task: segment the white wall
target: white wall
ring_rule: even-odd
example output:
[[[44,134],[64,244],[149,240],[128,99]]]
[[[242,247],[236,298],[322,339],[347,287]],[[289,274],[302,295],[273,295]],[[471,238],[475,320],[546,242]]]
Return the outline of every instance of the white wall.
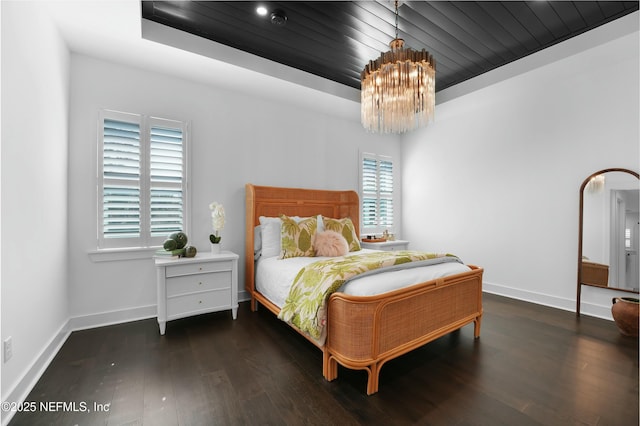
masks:
[[[67,171],[68,76],[69,55],[57,32],[48,18],[42,15],[33,2],[2,2],[1,22],[2,40],[2,204],[2,237],[1,316],[2,341],[11,336],[13,343],[13,357],[2,365],[2,400],[19,400],[29,388],[19,385],[38,377],[29,375],[46,364],[47,349],[60,343],[64,338],[64,326],[68,317],[67,288]],[[3,423],[8,412],[2,411]]]
[[[571,310],[575,309],[576,285],[579,188],[583,180],[592,173],[610,167],[621,167],[639,171],[639,49],[636,12],[634,33],[441,104],[437,105],[435,125],[403,137],[403,232],[415,248],[456,253],[466,262],[484,266],[485,290]],[[610,318],[612,292],[586,287],[583,291],[583,312]]]
[[[334,102],[345,102],[327,94],[324,103],[316,105],[313,110],[294,104],[277,102],[183,79],[74,54],[71,59],[70,160],[69,182],[70,220],[70,314],[76,325],[94,325],[99,322],[156,314],[155,268],[151,259],[110,262],[93,262],[87,253],[96,249],[96,133],[99,108],[105,108],[191,121],[191,162],[192,226],[189,234],[190,242],[200,250],[209,250],[208,236],[211,231],[209,205],[214,200],[223,203],[228,219],[223,234],[223,247],[244,256],[244,184],[358,190],[358,150],[365,149],[400,158],[399,136],[373,136],[364,131],[359,121],[359,104],[353,103],[352,113],[347,116],[334,116]],[[240,267],[240,286],[244,288],[244,269]]]

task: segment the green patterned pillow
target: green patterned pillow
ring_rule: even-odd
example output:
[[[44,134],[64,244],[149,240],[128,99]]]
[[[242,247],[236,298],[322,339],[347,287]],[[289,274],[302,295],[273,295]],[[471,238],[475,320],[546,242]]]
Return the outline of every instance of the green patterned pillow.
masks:
[[[297,222],[293,219],[281,214],[280,219],[282,220],[281,235],[281,246],[280,259],[296,257],[315,257],[315,251],[312,244],[313,235],[316,233],[318,221],[316,216],[307,218]]]
[[[343,236],[346,240],[349,246],[349,251],[357,251],[361,250],[361,245],[355,230],[353,223],[350,218],[335,219],[327,218],[323,217],[323,221],[325,230],[331,230],[337,232]]]

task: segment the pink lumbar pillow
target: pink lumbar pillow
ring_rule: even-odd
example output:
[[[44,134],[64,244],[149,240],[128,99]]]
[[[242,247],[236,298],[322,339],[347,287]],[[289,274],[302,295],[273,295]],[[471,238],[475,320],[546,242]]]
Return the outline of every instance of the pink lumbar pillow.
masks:
[[[314,238],[313,245],[317,256],[332,257],[343,256],[349,252],[349,246],[346,240],[342,235],[334,231],[329,230],[316,233]]]

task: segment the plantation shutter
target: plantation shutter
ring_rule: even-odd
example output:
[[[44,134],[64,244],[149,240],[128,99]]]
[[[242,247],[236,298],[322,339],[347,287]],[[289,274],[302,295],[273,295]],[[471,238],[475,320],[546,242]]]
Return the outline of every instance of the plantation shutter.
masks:
[[[150,229],[151,237],[165,237],[172,232],[184,230],[183,212],[184,202],[183,179],[184,167],[183,132],[181,127],[170,127],[158,122],[150,127]]]
[[[381,232],[394,226],[393,192],[393,161],[388,157],[372,154],[364,153],[361,157],[361,187],[362,209],[362,222],[363,230],[367,230],[370,232]]]
[[[186,157],[185,152],[186,124],[181,122],[112,111],[101,111],[101,118],[99,203],[99,225],[98,248],[115,248],[159,246],[171,232],[186,231]]]
[[[102,211],[103,223],[102,231],[104,238],[135,238],[140,237],[141,225],[140,209],[141,203],[141,189],[140,185],[141,171],[141,154],[140,123],[123,121],[111,119],[104,119],[103,134],[103,207]]]
[[[393,227],[394,222],[393,217],[393,166],[391,160],[378,160],[378,167],[379,191],[378,197],[379,201],[378,214],[378,226],[387,229]]]
[[[375,159],[364,157],[362,163],[362,220],[364,228],[369,228],[376,227],[377,223],[377,212],[378,208],[377,197],[378,188],[377,169],[377,162]]]

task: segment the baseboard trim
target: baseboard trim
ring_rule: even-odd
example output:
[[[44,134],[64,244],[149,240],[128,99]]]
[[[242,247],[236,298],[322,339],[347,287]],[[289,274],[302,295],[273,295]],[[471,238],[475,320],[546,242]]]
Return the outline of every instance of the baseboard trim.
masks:
[[[7,394],[7,397],[1,402],[12,402],[19,403],[23,402],[39,380],[71,333],[67,328],[68,320],[67,323],[63,324],[58,331],[29,368],[28,368],[23,376]],[[8,424],[16,412],[2,410],[1,415],[1,424],[4,426]]]
[[[514,288],[486,282],[483,282],[483,291],[489,293],[529,302],[551,307],[567,311],[575,312],[576,304],[575,299],[570,299]],[[611,314],[611,305],[601,305],[583,301],[581,302],[581,314],[585,315],[613,321]]]
[[[68,330],[75,331],[100,327],[147,319],[157,317],[157,305],[150,305],[139,307],[114,311],[78,316],[70,318],[68,322]]]
[[[238,292],[238,301],[240,302],[249,301],[251,298],[249,293],[245,290]]]

